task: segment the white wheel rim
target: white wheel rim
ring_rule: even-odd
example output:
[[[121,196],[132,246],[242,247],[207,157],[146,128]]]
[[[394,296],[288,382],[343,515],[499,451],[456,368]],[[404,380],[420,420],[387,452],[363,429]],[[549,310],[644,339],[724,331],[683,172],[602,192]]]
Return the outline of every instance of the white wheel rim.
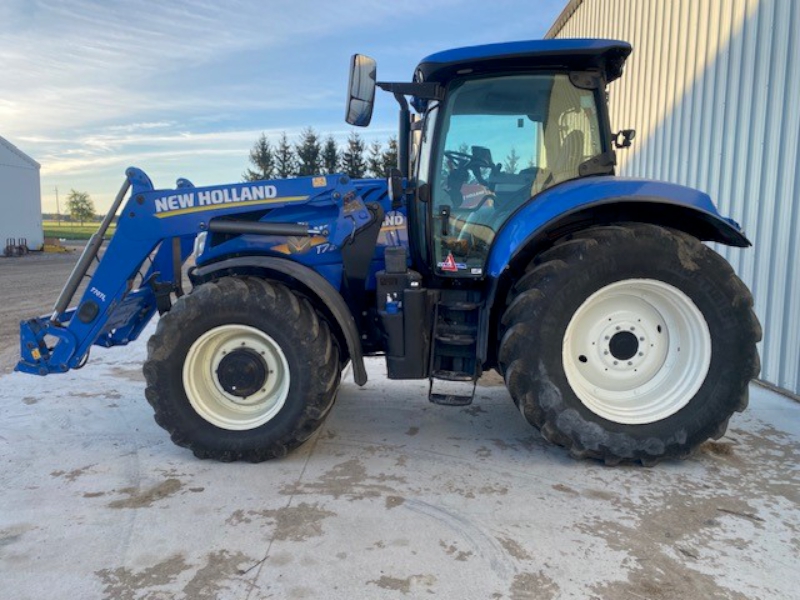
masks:
[[[284,405],[289,392],[290,376],[287,360],[279,345],[268,335],[261,330],[248,326],[231,324],[217,327],[206,332],[193,343],[185,357],[182,374],[185,392],[192,406],[201,417],[215,426],[229,430],[247,430],[257,428],[275,417]],[[237,350],[244,350],[261,357],[268,374],[262,385],[251,395],[244,397],[231,393],[224,388],[217,375],[218,368],[225,357]]]
[[[603,418],[622,424],[647,424],[669,417],[683,408],[700,389],[708,373],[712,352],[710,331],[704,317],[692,300],[678,288],[660,281],[645,279],[630,279],[608,285],[591,295],[579,308],[570,320],[563,340],[562,357],[565,375],[574,393],[588,409]]]

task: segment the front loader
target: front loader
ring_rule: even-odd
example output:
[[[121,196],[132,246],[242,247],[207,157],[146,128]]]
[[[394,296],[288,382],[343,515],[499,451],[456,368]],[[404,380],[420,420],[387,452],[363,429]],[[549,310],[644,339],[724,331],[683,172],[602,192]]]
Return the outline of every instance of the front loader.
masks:
[[[383,355],[390,379],[429,379],[429,399],[439,405],[462,406],[471,403],[477,380],[487,369],[498,369],[524,418],[575,457],[653,464],[663,459],[684,457],[705,440],[723,435],[731,415],[746,408],[749,381],[760,372],[756,344],[762,336],[750,293],[726,262],[702,241],[745,247],[751,245],[735,221],[721,217],[707,194],[670,183],[615,177],[616,149],[629,147],[634,131],[611,132],[605,87],[620,75],[631,47],[612,40],[545,40],[477,46],[436,53],[418,63],[412,82],[377,82],[375,61],[359,54],[352,59],[346,121],[359,127],[370,124],[376,86],[393,94],[400,106],[398,167],[388,180],[356,180],[337,175],[200,187],[180,178],[175,189],[156,189],[141,169],[128,169],[125,182],[97,235],[90,241],[50,315],[22,322],[20,371],[43,375],[83,367],[92,345],[117,346],[134,341],[157,311],[161,316],[144,365],[147,398],[172,440],[203,458],[257,461],[283,456],[315,433],[334,403],[342,369],[351,362],[355,384],[365,384],[364,356]],[[104,232],[118,212],[117,230],[99,259]],[[187,258],[194,253],[195,265],[187,270],[192,289],[185,293],[181,283]],[[69,304],[90,268],[91,278],[75,309]]]

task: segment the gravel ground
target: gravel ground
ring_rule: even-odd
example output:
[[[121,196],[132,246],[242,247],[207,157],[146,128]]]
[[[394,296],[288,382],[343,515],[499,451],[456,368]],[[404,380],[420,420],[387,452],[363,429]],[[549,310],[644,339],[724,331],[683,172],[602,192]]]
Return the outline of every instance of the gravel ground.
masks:
[[[51,313],[55,302],[62,288],[78,259],[84,243],[68,243],[69,254],[32,253],[25,256],[9,258],[0,257],[0,374],[11,372],[19,359],[19,324],[21,320]],[[85,285],[79,289],[79,293],[83,292]]]

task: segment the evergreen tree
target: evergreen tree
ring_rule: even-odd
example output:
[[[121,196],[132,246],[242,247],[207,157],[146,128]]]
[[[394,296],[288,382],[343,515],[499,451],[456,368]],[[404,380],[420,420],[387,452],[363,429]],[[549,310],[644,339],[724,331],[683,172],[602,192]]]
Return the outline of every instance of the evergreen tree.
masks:
[[[340,169],[340,162],[341,156],[334,137],[329,135],[323,147],[322,154],[322,166],[325,174],[331,174],[338,173]]]
[[[342,164],[343,170],[352,178],[357,179],[364,178],[367,166],[364,157],[364,142],[356,132],[352,132],[349,137],[347,147],[343,153]]]
[[[369,151],[369,155],[367,159],[367,166],[370,176],[376,178],[385,178],[383,164],[383,154],[381,144],[377,140],[370,143]]]
[[[322,150],[319,138],[316,132],[310,126],[302,132],[300,141],[296,146],[296,153],[298,161],[298,175],[303,176],[317,175],[321,172],[322,166]]]
[[[383,177],[388,177],[391,169],[398,166],[398,142],[396,137],[393,136],[388,139],[388,146],[387,150],[383,152],[382,158],[383,166]]]
[[[275,157],[275,172],[278,178],[286,178],[296,176],[296,160],[293,149],[288,140],[286,133],[283,132],[274,153]]]
[[[511,174],[515,174],[517,171],[518,165],[520,158],[516,151],[514,147],[512,147],[509,153],[506,157],[504,163],[505,172]]]
[[[243,175],[245,181],[253,181],[271,179],[274,177],[276,164],[274,152],[270,143],[265,134],[262,133],[250,152],[249,159],[254,168],[248,168]]]

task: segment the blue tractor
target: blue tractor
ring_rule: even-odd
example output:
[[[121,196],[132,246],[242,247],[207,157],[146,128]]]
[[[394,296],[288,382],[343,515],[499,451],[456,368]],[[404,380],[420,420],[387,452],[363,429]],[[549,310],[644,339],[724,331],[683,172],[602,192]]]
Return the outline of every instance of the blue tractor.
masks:
[[[389,379],[430,379],[429,400],[440,405],[468,405],[480,374],[496,368],[525,419],[573,456],[647,464],[685,456],[705,440],[723,435],[731,415],[746,408],[749,381],[760,372],[756,343],[762,338],[749,290],[704,240],[742,247],[751,245],[736,222],[721,216],[706,193],[673,184],[615,177],[616,149],[630,146],[633,130],[611,133],[606,85],[620,76],[631,46],[611,40],[547,40],[468,47],[433,54],[420,62],[410,83],[377,82],[375,61],[359,54],[352,58],[346,121],[360,127],[370,122],[376,86],[393,94],[400,106],[398,167],[387,180],[356,180],[334,175],[200,187],[180,178],[175,189],[156,189],[143,171],[132,167],[109,213],[82,255],[50,315],[22,322],[20,371],[43,375],[83,367],[92,346],[122,346],[136,339],[157,311],[161,316],[144,365],[147,398],[172,440],[204,459],[259,461],[279,457],[306,441],[322,423],[334,403],[342,370],[350,362],[356,385],[367,382],[364,356],[383,355]],[[104,233],[120,207],[116,232],[98,261]],[[92,276],[76,308],[68,307],[91,266]],[[183,275],[191,281],[191,291],[184,293]]]

